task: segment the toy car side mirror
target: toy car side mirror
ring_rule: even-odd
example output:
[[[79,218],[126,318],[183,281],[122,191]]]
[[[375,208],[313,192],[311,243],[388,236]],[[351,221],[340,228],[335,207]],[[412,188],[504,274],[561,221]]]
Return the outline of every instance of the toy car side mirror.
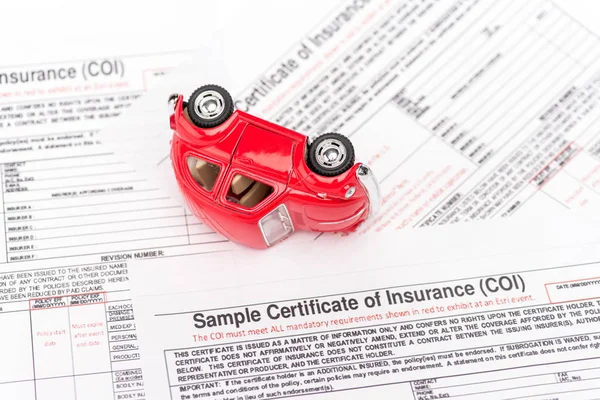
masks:
[[[174,93],[169,96],[168,102],[169,108],[172,112],[173,111],[175,110],[175,106],[179,97],[179,94],[175,93]],[[174,130],[176,129],[175,118],[175,116],[173,112],[170,116],[170,127],[173,131]]]
[[[179,94],[175,93],[174,93],[170,95],[168,101],[169,108],[172,110],[174,110],[176,103],[179,97]]]

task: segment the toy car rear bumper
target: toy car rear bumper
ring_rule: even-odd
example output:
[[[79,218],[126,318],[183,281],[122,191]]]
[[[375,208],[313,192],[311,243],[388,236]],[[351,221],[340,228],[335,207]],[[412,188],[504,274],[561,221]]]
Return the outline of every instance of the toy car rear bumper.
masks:
[[[369,201],[369,216],[375,215],[379,210],[381,203],[381,194],[379,186],[377,181],[371,169],[365,164],[361,164],[356,171],[356,175],[363,188],[367,194]]]
[[[329,221],[312,221],[319,231],[342,231],[347,229],[355,225],[362,219],[366,218],[368,211],[368,204],[365,203],[365,206],[360,209],[350,217],[345,218],[341,220]]]

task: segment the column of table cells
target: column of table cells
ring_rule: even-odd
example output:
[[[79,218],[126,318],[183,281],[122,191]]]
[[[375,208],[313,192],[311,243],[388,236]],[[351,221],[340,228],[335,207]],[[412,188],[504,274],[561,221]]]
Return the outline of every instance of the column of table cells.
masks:
[[[107,327],[105,312],[105,293],[88,293],[70,297],[70,305],[69,309],[71,326],[71,335],[76,392],[78,399],[94,400],[111,399],[113,394],[110,357]]]
[[[132,368],[113,371],[113,381],[115,396],[116,399],[124,398],[144,398],[145,396],[143,381],[142,368]]]
[[[8,258],[7,249],[8,249],[6,233],[6,208],[4,202],[4,165],[0,163],[0,264],[8,262]]]
[[[71,342],[69,308],[69,296],[34,299],[30,300],[33,341],[33,354],[35,362],[36,390],[36,400],[48,400],[55,399],[57,393],[61,393],[61,400],[76,400],[72,347]]]
[[[132,304],[130,300],[122,300],[120,301],[112,301],[106,304],[106,318],[108,326],[108,332],[113,375],[113,387],[116,398],[126,398],[124,396],[132,396],[127,398],[143,398],[145,395],[140,364],[140,355],[138,345],[133,308]]]
[[[35,381],[32,348],[32,342],[29,307],[27,301],[21,302],[8,302],[4,304],[0,303],[0,328],[2,332],[2,339],[0,343],[0,399],[35,400]],[[9,280],[0,279],[0,298],[10,290]],[[3,296],[11,296],[6,294]]]

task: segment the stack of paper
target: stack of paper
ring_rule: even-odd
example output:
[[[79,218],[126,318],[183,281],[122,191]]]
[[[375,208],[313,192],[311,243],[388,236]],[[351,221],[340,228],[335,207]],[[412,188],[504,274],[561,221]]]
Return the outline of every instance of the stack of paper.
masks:
[[[424,0],[313,1],[291,4],[265,0],[222,5],[196,1],[150,8],[143,2],[114,3],[94,12],[64,3],[61,19],[47,18],[44,12],[29,14],[35,30],[25,30],[6,50],[0,70],[0,225],[0,399],[262,399],[312,395],[331,399],[372,397],[396,399],[475,398],[598,399],[599,336],[598,238],[593,221],[600,209],[600,51],[598,36],[572,15],[576,3],[467,0],[440,2]],[[211,83],[221,84],[234,95],[237,108],[308,135],[337,131],[351,137],[359,159],[371,165],[382,187],[383,203],[379,214],[350,237],[301,233],[263,253],[244,249],[203,225],[185,208],[175,184],[169,157],[168,95],[176,91],[187,97],[196,87]],[[3,21],[3,38],[19,31],[20,18]],[[7,6],[5,15],[23,15],[27,10],[17,3]],[[76,28],[79,40],[64,40]],[[58,5],[44,4],[39,10],[55,10]]]

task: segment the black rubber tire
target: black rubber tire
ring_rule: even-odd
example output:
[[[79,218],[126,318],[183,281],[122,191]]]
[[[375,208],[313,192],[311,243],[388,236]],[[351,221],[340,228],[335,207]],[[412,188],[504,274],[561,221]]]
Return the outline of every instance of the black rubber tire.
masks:
[[[346,136],[332,132],[323,134],[314,139],[314,141],[308,146],[307,165],[312,171],[322,176],[331,177],[340,175],[350,169],[354,165],[355,159],[355,153],[354,148],[350,140]],[[319,144],[328,139],[335,139],[343,145],[346,151],[346,155],[339,166],[328,168],[318,163],[317,158],[317,151]]]
[[[225,122],[234,112],[234,103],[232,98],[228,91],[217,85],[205,85],[198,88],[193,92],[188,101],[187,104],[188,113],[192,122],[197,126],[201,128],[213,128],[218,126]],[[220,94],[223,98],[224,103],[222,112],[213,118],[207,118],[200,116],[194,106],[196,99],[209,89]]]

